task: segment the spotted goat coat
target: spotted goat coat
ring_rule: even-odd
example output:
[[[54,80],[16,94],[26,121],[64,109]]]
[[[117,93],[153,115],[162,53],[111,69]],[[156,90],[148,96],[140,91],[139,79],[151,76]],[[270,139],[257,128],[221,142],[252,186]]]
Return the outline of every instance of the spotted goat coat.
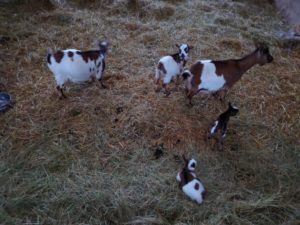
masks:
[[[191,200],[196,201],[200,205],[203,201],[205,193],[205,190],[203,185],[200,180],[196,178],[195,169],[195,168],[197,164],[196,160],[194,159],[187,160],[183,154],[183,158],[185,162],[185,167],[177,174],[176,179],[179,183],[179,187]]]
[[[66,97],[63,92],[63,87],[66,82],[69,81],[76,83],[91,80],[95,78],[99,81],[103,88],[105,86],[102,82],[102,77],[105,67],[105,58],[108,46],[108,42],[103,41],[99,43],[99,50],[82,51],[75,49],[70,49],[60,50],[54,53],[52,50],[48,50],[47,59],[47,65],[54,75],[57,84],[57,88],[61,93],[62,97]]]
[[[163,87],[166,95],[169,96],[170,92],[167,87],[167,86],[171,81],[172,80],[176,79],[177,82],[179,76],[183,71],[183,69],[189,57],[188,56],[189,51],[194,47],[187,45],[189,44],[181,44],[179,45],[175,45],[179,48],[178,49],[179,52],[174,54],[165,56],[160,59],[156,67],[155,76],[155,82],[157,86],[156,90],[158,91],[159,89],[159,84],[161,80],[163,83]]]

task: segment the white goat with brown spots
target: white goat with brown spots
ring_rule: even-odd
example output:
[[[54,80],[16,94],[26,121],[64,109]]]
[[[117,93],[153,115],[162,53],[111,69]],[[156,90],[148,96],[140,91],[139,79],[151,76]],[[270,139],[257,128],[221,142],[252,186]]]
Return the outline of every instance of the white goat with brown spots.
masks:
[[[54,53],[51,49],[48,50],[47,59],[47,65],[54,75],[57,85],[57,90],[61,92],[61,97],[66,97],[63,92],[63,88],[65,83],[69,81],[76,83],[90,80],[96,78],[100,83],[103,88],[106,86],[102,83],[102,77],[105,67],[105,58],[108,46],[108,42],[104,41],[100,42],[99,40],[98,47],[99,45],[99,50],[95,50],[83,51],[75,49],[70,49],[60,50]]]

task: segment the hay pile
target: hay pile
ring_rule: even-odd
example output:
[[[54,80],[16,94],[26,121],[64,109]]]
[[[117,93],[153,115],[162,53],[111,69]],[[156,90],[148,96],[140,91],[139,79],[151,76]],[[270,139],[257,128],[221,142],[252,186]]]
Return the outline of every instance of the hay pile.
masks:
[[[248,1],[181,1],[177,0],[155,1],[107,1],[86,3],[75,1],[60,8],[42,8],[32,11],[35,6],[1,4],[0,13],[1,46],[0,65],[0,81],[16,102],[14,108],[0,116],[0,219],[3,223],[80,224],[125,224],[295,224],[299,222],[300,183],[299,178],[300,97],[299,84],[300,58],[298,43],[282,42],[274,37],[274,31],[286,28],[273,5],[266,2],[253,4]],[[226,107],[212,98],[204,104],[205,96],[197,95],[194,100],[195,106],[190,108],[184,96],[183,86],[171,85],[172,94],[167,98],[161,93],[155,93],[153,83],[154,65],[161,56],[176,50],[175,44],[185,42],[194,46],[188,66],[198,58],[224,59],[241,57],[254,49],[254,40],[267,42],[275,59],[272,64],[251,69],[231,91],[227,98],[241,109],[239,115],[230,121],[224,152],[211,151],[205,144],[203,136],[208,126]],[[73,84],[68,86],[66,92],[68,99],[59,101],[54,80],[44,61],[47,47],[89,49],[95,47],[96,39],[107,39],[112,43],[103,80],[109,89],[99,89],[96,84]],[[182,163],[178,158],[183,153],[196,158],[199,164],[197,173],[208,191],[206,202],[200,207],[188,200],[179,190],[175,181],[175,176]],[[157,147],[163,145],[164,156],[156,161],[153,154]]]

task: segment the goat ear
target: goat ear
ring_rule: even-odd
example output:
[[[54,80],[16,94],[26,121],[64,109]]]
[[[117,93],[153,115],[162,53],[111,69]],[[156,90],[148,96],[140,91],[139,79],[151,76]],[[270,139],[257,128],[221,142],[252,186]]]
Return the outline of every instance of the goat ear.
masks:
[[[231,102],[228,102],[228,107],[232,108],[232,106]]]
[[[267,48],[267,47],[266,43],[262,42],[255,42],[255,47],[258,48],[263,48],[261,49]]]
[[[178,47],[179,49],[180,45],[179,44],[175,44],[177,48]]]
[[[263,47],[265,45],[261,42],[255,42],[255,45],[256,49],[259,49]]]
[[[99,45],[97,46],[99,46],[99,50],[104,52],[105,54],[107,52],[109,43],[106,41],[99,41]]]
[[[189,49],[194,49],[194,46],[190,45],[189,44]]]

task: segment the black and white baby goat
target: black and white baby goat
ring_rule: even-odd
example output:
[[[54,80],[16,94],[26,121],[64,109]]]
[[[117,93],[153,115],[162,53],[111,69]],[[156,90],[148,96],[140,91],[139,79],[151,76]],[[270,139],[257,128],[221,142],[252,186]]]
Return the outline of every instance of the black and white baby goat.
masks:
[[[207,139],[211,139],[212,138],[216,139],[218,146],[218,150],[223,150],[224,143],[224,139],[226,135],[227,127],[227,125],[231,116],[235,116],[239,111],[239,109],[231,105],[231,103],[229,102],[227,110],[221,114],[219,116],[214,122],[212,126],[209,128],[207,136]]]

